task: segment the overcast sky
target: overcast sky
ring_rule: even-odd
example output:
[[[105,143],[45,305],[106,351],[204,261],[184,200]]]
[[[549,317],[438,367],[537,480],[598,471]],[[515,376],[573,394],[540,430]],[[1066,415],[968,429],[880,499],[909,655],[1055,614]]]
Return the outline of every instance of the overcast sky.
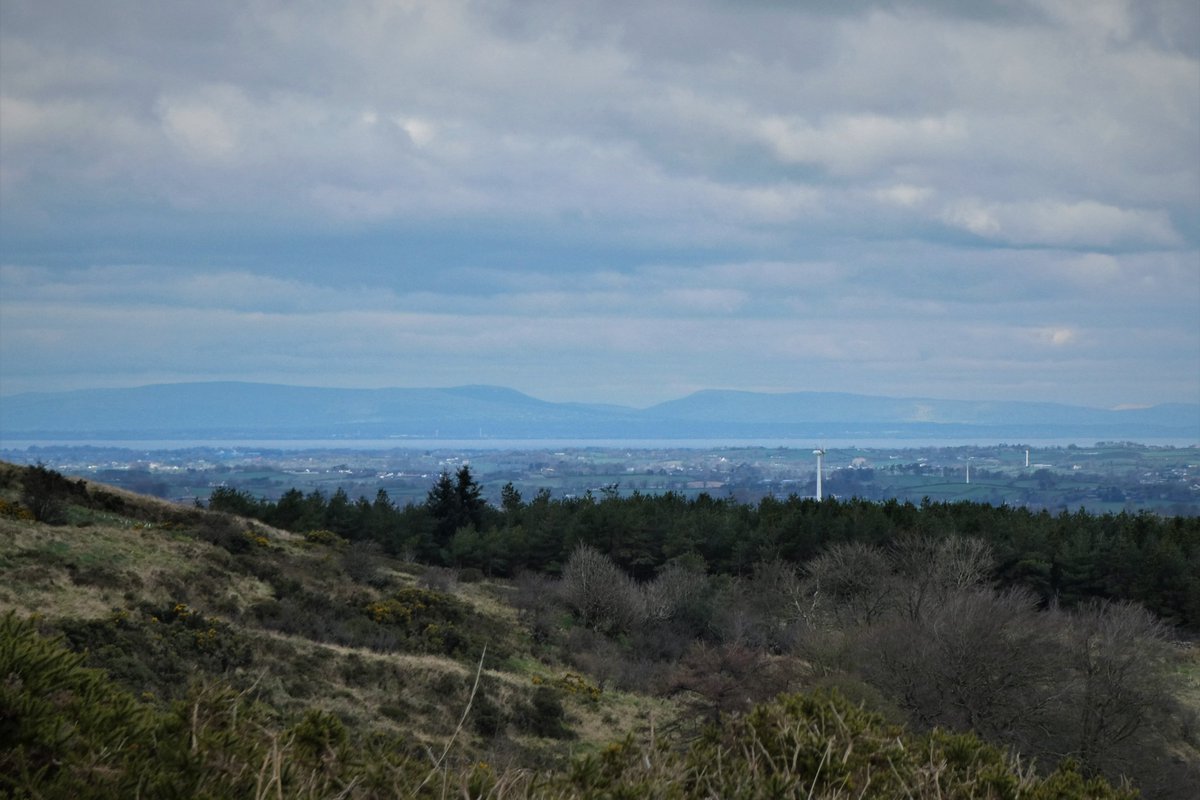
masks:
[[[1193,0],[1009,0],[1005,2],[674,2],[205,0],[201,2],[6,0],[0,5],[0,393],[227,379],[348,387],[506,385],[544,399],[648,405],[704,388],[1039,400],[1109,407],[1200,400],[1200,5]]]

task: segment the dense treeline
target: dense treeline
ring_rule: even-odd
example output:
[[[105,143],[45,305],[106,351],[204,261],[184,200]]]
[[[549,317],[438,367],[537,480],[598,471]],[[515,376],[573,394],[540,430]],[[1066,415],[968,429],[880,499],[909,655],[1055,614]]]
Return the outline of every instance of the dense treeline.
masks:
[[[692,500],[678,494],[620,496],[615,490],[558,500],[545,491],[526,501],[511,485],[504,487],[500,509],[486,504],[467,466],[452,475],[443,472],[423,503],[398,507],[382,489],[373,500],[352,500],[341,489],[332,496],[289,490],[275,503],[226,486],[213,491],[209,508],[249,516],[291,531],[327,529],[347,539],[376,541],[389,552],[436,565],[477,568],[489,575],[512,576],[528,570],[557,576],[573,550],[582,543],[597,548],[638,581],[647,581],[672,562],[702,563],[711,574],[746,575],[763,562],[806,563],[834,544],[854,542],[881,546],[904,536],[978,538],[989,544],[995,557],[994,580],[1001,586],[1027,587],[1043,602],[1071,606],[1089,599],[1137,600],[1163,620],[1193,631],[1200,630],[1200,518],[1129,514],[1050,513],[976,503],[911,503],[766,497],[756,505],[702,495]]]

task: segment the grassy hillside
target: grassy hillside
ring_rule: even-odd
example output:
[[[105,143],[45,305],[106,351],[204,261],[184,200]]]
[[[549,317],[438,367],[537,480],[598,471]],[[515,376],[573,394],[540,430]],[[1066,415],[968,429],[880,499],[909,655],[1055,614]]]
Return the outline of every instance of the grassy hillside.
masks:
[[[613,691],[591,694],[566,666],[538,656],[507,598],[513,587],[486,581],[461,582],[451,572],[401,563],[368,546],[353,546],[330,534],[297,535],[231,516],[181,507],[91,484],[64,507],[63,524],[50,526],[25,519],[19,510],[21,468],[0,467],[0,495],[10,512],[0,519],[0,609],[35,616],[42,631],[64,633],[69,646],[88,653],[86,664],[106,669],[123,688],[163,703],[183,697],[196,686],[218,681],[254,695],[285,715],[317,706],[369,735],[403,735],[411,748],[442,748],[463,714],[481,657],[483,666],[472,726],[457,736],[454,749],[460,759],[547,766],[607,741],[672,721],[677,711],[671,703]],[[496,718],[487,724],[478,722],[483,707]],[[540,687],[564,687],[547,700]]]
[[[0,752],[0,787],[19,796],[293,796],[297,797],[494,796],[1108,797],[1127,796],[1067,765],[1039,772],[968,735],[909,733],[837,697],[788,698],[740,713],[775,692],[840,682],[797,656],[761,655],[697,644],[678,669],[617,674],[601,657],[609,640],[581,614],[548,600],[558,590],[551,582],[486,580],[475,569],[458,572],[397,561],[370,544],[346,542],[330,532],[287,533],[237,516],[178,506],[59,476],[47,470],[0,464]],[[842,683],[879,710],[897,716],[891,703],[852,679]],[[1196,751],[1180,748],[1174,757],[1191,760]],[[1177,667],[1194,677],[1195,660]]]

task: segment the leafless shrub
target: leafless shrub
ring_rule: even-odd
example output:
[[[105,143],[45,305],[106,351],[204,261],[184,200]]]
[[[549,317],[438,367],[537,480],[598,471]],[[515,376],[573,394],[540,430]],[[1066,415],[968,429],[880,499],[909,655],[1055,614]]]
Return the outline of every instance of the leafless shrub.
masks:
[[[669,564],[659,572],[654,581],[644,587],[644,598],[647,619],[651,622],[668,623],[674,628],[695,635],[701,633],[708,623],[711,612],[710,604],[711,590],[709,578],[703,570],[690,566],[678,564]]]
[[[614,685],[622,670],[621,663],[624,657],[620,646],[607,636],[589,628],[576,627],[567,632],[563,649],[564,657],[572,667],[606,685]]]
[[[450,568],[435,566],[431,566],[426,568],[420,577],[418,583],[422,588],[443,593],[452,593],[458,584],[458,572]]]
[[[686,692],[692,696],[698,709],[711,721],[716,721],[723,714],[745,710],[755,703],[771,698],[786,688],[786,671],[780,661],[769,656],[759,649],[735,643],[712,645],[696,642],[680,662],[672,675],[672,687],[675,691]]]
[[[927,610],[945,605],[953,594],[985,584],[994,564],[990,546],[980,539],[953,536],[940,539],[922,536],[903,536],[886,549],[860,542],[835,544],[806,564],[804,582],[791,590],[791,602],[797,615],[842,628],[874,625],[895,612],[911,620],[918,621]]]
[[[350,545],[342,555],[342,566],[347,575],[357,583],[372,584],[378,581],[380,573],[379,567],[382,553],[379,543],[367,541],[357,541]]]
[[[564,566],[561,585],[564,600],[584,625],[601,632],[615,633],[629,630],[646,619],[645,601],[639,587],[606,555],[587,545],[579,545]]]
[[[686,626],[671,622],[661,622],[642,625],[629,633],[624,642],[629,651],[642,659],[674,663],[680,658],[697,638]]]
[[[853,671],[857,666],[859,656],[855,649],[858,631],[848,631],[835,626],[820,624],[810,620],[801,620],[788,627],[785,632],[786,652],[800,659],[807,664],[811,674],[818,676],[828,676]]]
[[[575,628],[568,635],[564,653],[568,662],[575,668],[599,682],[604,687],[649,694],[659,694],[668,691],[674,662],[656,660],[637,647],[624,647],[610,638],[589,629]]]
[[[552,641],[558,629],[558,618],[563,612],[560,583],[536,572],[521,572],[515,580],[516,591],[513,596],[513,604],[517,608],[522,620],[529,628],[534,641],[540,644]]]

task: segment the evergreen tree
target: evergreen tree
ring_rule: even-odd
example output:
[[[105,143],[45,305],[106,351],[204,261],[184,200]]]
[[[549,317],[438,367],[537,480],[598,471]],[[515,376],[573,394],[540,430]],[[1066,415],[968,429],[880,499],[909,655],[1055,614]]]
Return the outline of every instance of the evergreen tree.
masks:
[[[483,527],[486,504],[482,498],[482,492],[481,488],[472,475],[468,466],[464,464],[456,474],[455,493],[459,518],[459,524],[456,528],[468,524],[474,525],[478,530]]]
[[[463,528],[470,526],[479,531],[485,529],[487,506],[482,497],[482,489],[471,474],[469,466],[464,465],[452,476],[444,470],[427,494],[425,506],[435,522],[434,542],[441,552],[438,560],[446,562],[449,557],[448,548],[456,532]]]
[[[362,538],[363,533],[355,524],[357,516],[353,505],[344,489],[339,487],[331,498],[325,511],[325,528],[334,532],[348,539],[355,539]]]

